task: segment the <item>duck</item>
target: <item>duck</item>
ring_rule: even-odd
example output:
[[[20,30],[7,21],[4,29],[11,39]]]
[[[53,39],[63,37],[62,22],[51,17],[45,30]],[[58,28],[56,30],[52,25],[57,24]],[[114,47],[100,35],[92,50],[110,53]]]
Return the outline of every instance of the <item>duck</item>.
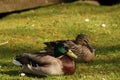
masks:
[[[78,57],[78,58],[74,60],[77,62],[89,62],[93,60],[95,55],[94,52],[95,54],[95,49],[90,45],[86,35],[84,34],[81,34],[77,35],[76,39],[73,41],[68,40],[70,41],[66,41],[66,43],[70,49],[71,49],[73,53],[75,53]]]
[[[86,35],[84,34],[78,34],[76,37],[76,38],[73,42],[78,45],[86,46],[90,51],[90,52],[94,54],[95,50],[89,43],[89,40],[88,40]]]
[[[56,57],[50,55],[46,53],[47,54],[39,53],[41,52],[37,53],[24,53],[21,57],[20,55],[15,57],[13,61],[14,64],[22,67],[21,70],[22,68],[22,72],[27,73],[38,75],[42,76],[53,75],[71,75],[75,73],[76,68],[76,64],[73,59],[73,58],[77,58],[77,57],[70,49],[66,48],[65,48],[63,43],[60,42],[55,44],[56,45],[55,50],[56,48],[55,53],[56,51]],[[57,54],[58,52],[58,56]]]
[[[63,43],[64,43],[64,45],[68,48],[75,54],[78,56],[76,59],[73,59],[77,62],[88,62],[92,61],[95,55],[94,56],[95,50],[95,49],[90,45],[86,35],[84,34],[78,34],[75,39],[76,40],[60,40],[49,42],[47,42],[43,43],[47,46],[45,47],[46,53],[48,51],[54,54],[52,55],[56,57],[56,53],[54,49],[55,49],[55,44],[60,42]]]

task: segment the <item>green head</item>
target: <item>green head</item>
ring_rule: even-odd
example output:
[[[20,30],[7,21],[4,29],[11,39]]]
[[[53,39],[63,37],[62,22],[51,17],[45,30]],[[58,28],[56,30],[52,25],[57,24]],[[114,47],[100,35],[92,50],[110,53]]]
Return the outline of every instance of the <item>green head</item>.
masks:
[[[60,43],[56,43],[54,49],[54,56],[57,57],[58,57],[64,54],[68,51],[66,47],[65,49],[64,43],[58,42]]]
[[[71,50],[66,47],[65,48],[65,43],[60,43],[62,42],[58,43],[57,43],[54,49],[54,56],[57,57],[62,56],[60,55],[65,55],[65,54],[73,58],[77,58],[77,57]]]

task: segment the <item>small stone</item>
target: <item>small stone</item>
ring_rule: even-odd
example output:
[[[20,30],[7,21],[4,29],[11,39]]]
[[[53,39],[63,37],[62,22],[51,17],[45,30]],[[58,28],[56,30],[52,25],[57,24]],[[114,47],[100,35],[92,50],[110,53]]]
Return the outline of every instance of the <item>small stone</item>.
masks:
[[[103,24],[100,26],[105,27],[106,27],[106,24]]]
[[[25,73],[22,73],[19,75],[24,76],[25,76]]]
[[[35,27],[34,23],[33,25],[32,23],[32,27]]]
[[[2,67],[0,64],[0,69]]]
[[[87,18],[84,20],[87,22],[91,21]]]
[[[100,79],[103,80],[107,80],[104,78]]]

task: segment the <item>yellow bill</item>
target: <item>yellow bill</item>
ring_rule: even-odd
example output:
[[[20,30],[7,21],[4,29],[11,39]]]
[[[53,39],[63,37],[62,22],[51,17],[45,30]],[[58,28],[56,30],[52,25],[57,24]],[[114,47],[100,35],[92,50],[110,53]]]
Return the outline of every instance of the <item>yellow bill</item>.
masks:
[[[77,54],[76,56],[71,50],[68,50],[67,55],[74,58],[77,58]]]

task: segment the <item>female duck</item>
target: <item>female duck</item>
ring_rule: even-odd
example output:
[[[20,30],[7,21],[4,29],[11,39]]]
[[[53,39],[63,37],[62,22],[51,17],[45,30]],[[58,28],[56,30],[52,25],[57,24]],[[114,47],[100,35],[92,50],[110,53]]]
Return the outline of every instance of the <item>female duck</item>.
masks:
[[[74,59],[75,61],[80,62],[87,62],[91,61],[94,57],[94,49],[88,42],[88,40],[84,34],[78,34],[75,40],[65,40],[50,42],[48,42],[44,43],[48,46],[44,49],[48,52],[54,53],[53,54],[53,56],[57,57],[54,55],[56,55],[54,47],[55,48],[54,44],[55,46],[55,44],[61,42],[62,44],[63,42],[65,46],[72,50],[72,52],[78,56],[78,58]]]
[[[78,57],[79,58],[75,59],[75,61],[80,62],[87,62],[91,61],[94,57],[94,53],[95,49],[88,43],[88,40],[84,34],[79,34],[76,38],[76,40],[74,42],[69,40],[70,41],[66,41],[67,46],[71,49],[73,53],[77,55]]]
[[[59,51],[57,52],[61,52],[61,55],[63,55],[57,58],[54,57],[46,54],[29,54],[27,53],[20,57],[16,57],[13,61],[14,64],[19,65],[22,67],[22,71],[26,73],[30,73],[38,75],[58,75],[69,74],[73,74],[75,71],[76,67],[75,63],[72,58],[77,58],[77,57],[74,53],[73,54],[71,50],[66,50],[65,48],[61,47],[58,48],[58,47],[55,49],[59,48],[58,49]],[[63,54],[64,52],[64,56]]]

